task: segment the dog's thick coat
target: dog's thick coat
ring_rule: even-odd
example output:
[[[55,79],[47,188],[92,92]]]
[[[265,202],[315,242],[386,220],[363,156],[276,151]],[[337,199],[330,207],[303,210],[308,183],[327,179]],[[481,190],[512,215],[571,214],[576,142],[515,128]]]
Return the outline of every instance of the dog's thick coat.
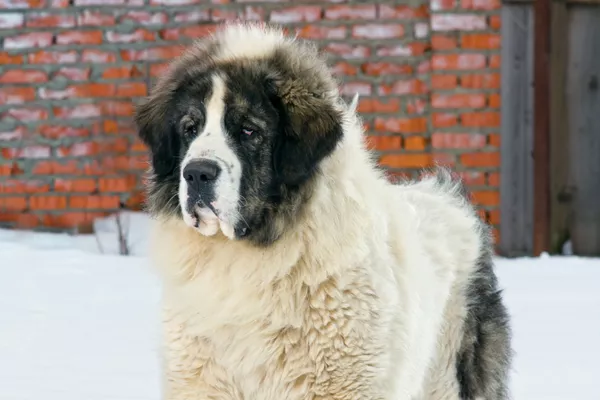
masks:
[[[492,250],[489,232],[467,200],[462,185],[441,169],[420,181],[392,185],[385,179],[365,147],[362,124],[354,110],[340,99],[334,80],[315,49],[274,29],[247,24],[234,24],[191,47],[158,82],[147,101],[139,107],[136,117],[140,136],[153,152],[147,204],[154,217],[152,256],[164,279],[164,372],[165,400],[233,399],[238,400],[368,400],[507,400],[511,349],[508,319],[492,267]],[[211,190],[210,213],[206,204],[190,194],[182,171],[185,164],[202,157],[211,157],[223,167],[223,177]]]

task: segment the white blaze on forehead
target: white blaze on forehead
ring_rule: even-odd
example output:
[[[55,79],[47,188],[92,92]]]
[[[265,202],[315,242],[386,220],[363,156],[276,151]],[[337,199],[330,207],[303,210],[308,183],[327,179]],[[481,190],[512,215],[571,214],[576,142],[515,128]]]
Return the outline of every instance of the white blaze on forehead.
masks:
[[[204,159],[214,161],[221,167],[221,172],[214,186],[215,200],[210,204],[218,213],[218,219],[207,209],[202,210],[198,229],[202,234],[209,235],[215,234],[219,227],[227,237],[234,238],[234,227],[238,220],[239,213],[238,204],[241,175],[241,163],[229,144],[224,124],[224,120],[226,109],[225,98],[227,90],[225,78],[216,74],[212,78],[211,91],[209,97],[205,102],[205,125],[201,127],[198,136],[192,141],[184,159],[182,172],[186,164],[194,160]],[[183,210],[187,206],[188,193],[187,184],[182,175],[179,195]],[[189,224],[193,224],[193,216],[184,214],[184,220]]]

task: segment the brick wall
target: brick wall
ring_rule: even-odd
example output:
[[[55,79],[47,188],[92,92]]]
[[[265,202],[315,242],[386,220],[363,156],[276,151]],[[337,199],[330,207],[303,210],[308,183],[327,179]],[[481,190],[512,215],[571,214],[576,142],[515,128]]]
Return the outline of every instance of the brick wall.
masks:
[[[414,175],[418,169],[436,162],[453,165],[466,179],[487,218],[494,224],[499,224],[499,66],[500,26],[499,0],[314,1],[200,0],[0,0],[0,226],[69,229],[91,221],[95,217],[125,207],[138,207],[141,200],[141,177],[146,165],[145,150],[135,136],[131,118],[136,98],[145,95],[151,82],[168,60],[180,53],[182,45],[212,30],[217,22],[239,18],[271,21],[297,31],[299,36],[317,41],[331,56],[331,65],[343,82],[342,91],[349,96],[358,91],[362,96],[358,110],[364,115],[371,145],[381,153],[381,163],[394,175]]]

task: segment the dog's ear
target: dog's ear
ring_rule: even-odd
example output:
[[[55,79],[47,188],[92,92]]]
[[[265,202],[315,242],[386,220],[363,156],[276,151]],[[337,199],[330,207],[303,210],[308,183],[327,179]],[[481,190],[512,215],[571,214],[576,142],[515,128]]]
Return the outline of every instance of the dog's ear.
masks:
[[[138,135],[144,144],[150,149],[152,156],[152,165],[154,173],[159,177],[166,177],[172,174],[176,167],[181,145],[180,139],[175,131],[169,117],[169,106],[170,102],[169,97],[164,90],[157,90],[137,106],[134,119],[137,126]]]
[[[322,160],[331,154],[342,137],[341,112],[335,109],[331,99],[326,94],[307,90],[299,81],[291,79],[274,83],[275,96],[281,119],[281,127],[275,145],[273,156],[274,168],[280,182],[292,186],[301,184],[313,175]]]

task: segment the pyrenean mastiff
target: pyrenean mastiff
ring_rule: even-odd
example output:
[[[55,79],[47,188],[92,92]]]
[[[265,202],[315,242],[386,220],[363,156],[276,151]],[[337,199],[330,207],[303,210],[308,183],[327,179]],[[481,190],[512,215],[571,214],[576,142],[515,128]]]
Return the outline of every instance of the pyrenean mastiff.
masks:
[[[322,55],[312,45],[287,36],[275,27],[237,22],[194,44],[159,78],[148,98],[135,111],[139,136],[152,152],[147,207],[153,218],[151,257],[163,277],[164,329],[164,398],[170,400],[334,400],[507,399],[511,353],[509,320],[494,273],[489,229],[479,220],[462,187],[446,170],[438,169],[420,181],[390,184],[365,146],[363,126],[353,107],[344,101]]]

